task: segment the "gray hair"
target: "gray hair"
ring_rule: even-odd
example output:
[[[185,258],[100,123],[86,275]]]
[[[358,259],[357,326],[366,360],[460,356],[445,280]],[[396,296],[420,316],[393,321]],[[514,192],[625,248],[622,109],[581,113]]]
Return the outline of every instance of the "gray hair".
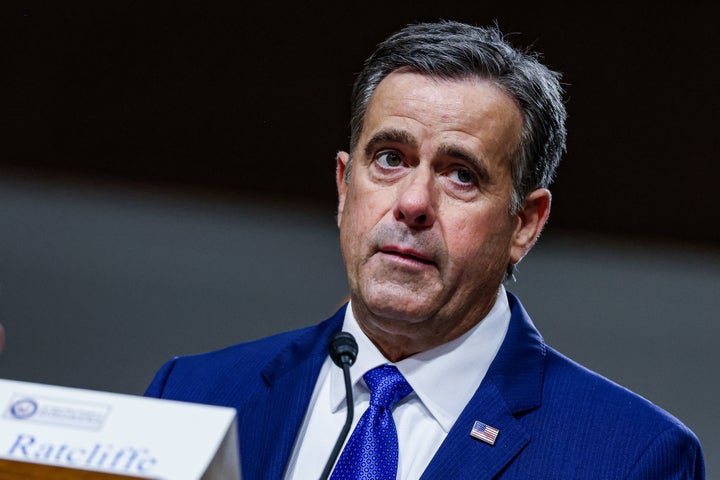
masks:
[[[445,79],[481,78],[491,81],[515,100],[522,114],[523,124],[520,143],[511,166],[513,185],[511,213],[516,213],[522,209],[526,196],[533,190],[549,186],[565,147],[566,131],[565,127],[566,111],[562,98],[563,92],[559,84],[560,74],[552,71],[539,62],[537,54],[520,51],[510,45],[496,27],[484,28],[451,21],[442,21],[437,23],[424,23],[408,25],[382,42],[366,61],[354,84],[352,96],[350,153],[354,154],[361,133],[368,104],[379,83],[389,74],[400,69]]]

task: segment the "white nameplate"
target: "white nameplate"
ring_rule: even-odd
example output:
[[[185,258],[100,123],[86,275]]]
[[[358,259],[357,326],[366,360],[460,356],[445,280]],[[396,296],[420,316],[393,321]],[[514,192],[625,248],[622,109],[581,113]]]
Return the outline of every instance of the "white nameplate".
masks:
[[[23,462],[47,464],[83,470],[99,471],[145,478],[176,480],[236,480],[240,479],[235,414],[234,409],[147,398],[135,396],[5,380],[0,380],[0,458]]]

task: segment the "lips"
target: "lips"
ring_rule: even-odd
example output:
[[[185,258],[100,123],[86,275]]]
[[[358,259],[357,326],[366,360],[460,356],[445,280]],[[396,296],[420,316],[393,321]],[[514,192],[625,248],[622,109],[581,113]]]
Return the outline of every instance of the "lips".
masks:
[[[427,255],[413,249],[394,246],[384,246],[379,249],[381,253],[398,257],[428,265],[435,265],[435,262]]]

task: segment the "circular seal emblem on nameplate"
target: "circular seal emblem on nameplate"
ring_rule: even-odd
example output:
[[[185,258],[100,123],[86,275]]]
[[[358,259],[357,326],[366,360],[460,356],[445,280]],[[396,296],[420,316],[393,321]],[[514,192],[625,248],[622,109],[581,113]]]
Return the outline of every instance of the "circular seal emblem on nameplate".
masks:
[[[24,398],[13,403],[10,408],[10,412],[12,416],[18,419],[26,419],[32,417],[37,411],[38,407],[37,403],[33,400],[29,398]]]

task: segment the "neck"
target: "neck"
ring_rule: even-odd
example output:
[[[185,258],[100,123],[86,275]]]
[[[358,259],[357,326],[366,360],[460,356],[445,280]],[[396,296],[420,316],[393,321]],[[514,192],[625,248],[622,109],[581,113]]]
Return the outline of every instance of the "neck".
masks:
[[[438,314],[428,318],[420,319],[397,318],[380,315],[371,311],[364,303],[353,300],[351,304],[353,312],[358,324],[365,334],[385,357],[394,363],[421,352],[437,347],[453,340],[463,335],[485,318],[495,304],[496,296],[493,296],[484,302],[474,305],[465,312],[457,312],[455,318],[447,318]]]

